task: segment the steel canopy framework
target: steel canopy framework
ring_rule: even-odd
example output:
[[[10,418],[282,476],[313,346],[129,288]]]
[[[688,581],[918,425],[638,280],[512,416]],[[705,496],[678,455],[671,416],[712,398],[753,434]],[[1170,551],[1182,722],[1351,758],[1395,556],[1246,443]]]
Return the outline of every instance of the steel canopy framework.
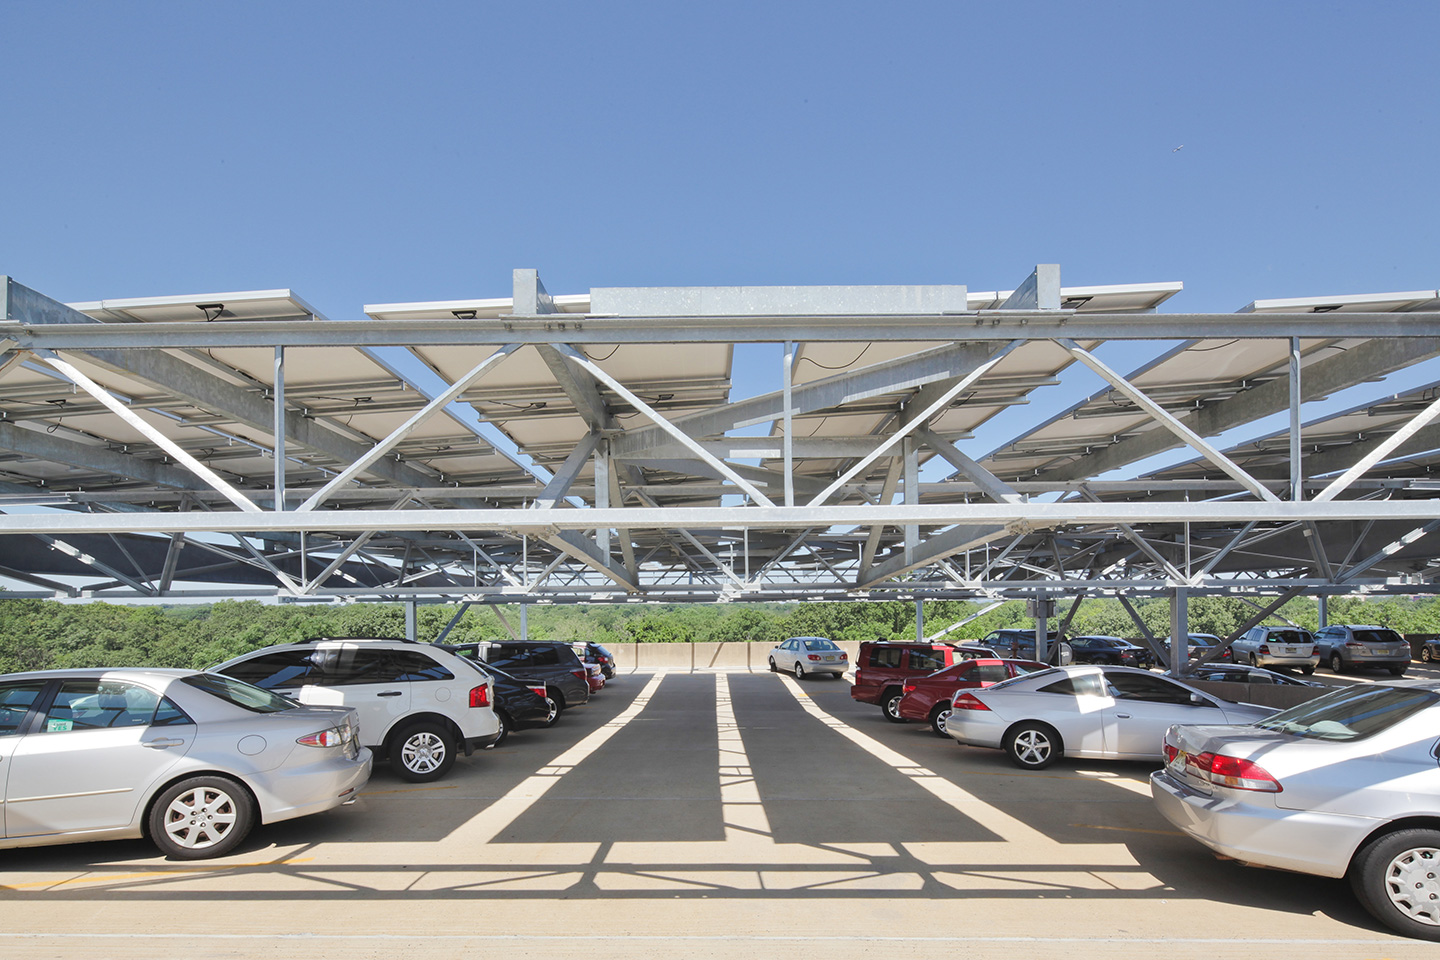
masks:
[[[838,599],[1051,598],[1434,591],[1440,556],[1429,534],[1438,529],[1436,389],[1412,390],[1306,423],[1301,407],[1440,355],[1440,292],[1255,302],[1236,314],[1159,314],[1180,283],[1061,287],[1058,266],[1040,265],[1017,290],[977,294],[962,286],[679,288],[594,288],[588,295],[551,297],[533,270],[515,270],[512,298],[366,306],[366,320],[327,320],[288,290],[63,305],[5,278],[0,347],[0,577],[25,585],[6,595],[137,598],[265,595],[291,599],[402,599],[491,603]],[[1082,364],[1107,386],[982,455],[971,438]],[[735,398],[736,344],[784,344],[774,390]],[[1122,374],[1101,359],[1108,341],[1161,341],[1158,357]],[[1291,428],[1226,450],[1214,438],[1279,413]],[[1177,448],[1196,459],[1147,474],[1134,466]]]

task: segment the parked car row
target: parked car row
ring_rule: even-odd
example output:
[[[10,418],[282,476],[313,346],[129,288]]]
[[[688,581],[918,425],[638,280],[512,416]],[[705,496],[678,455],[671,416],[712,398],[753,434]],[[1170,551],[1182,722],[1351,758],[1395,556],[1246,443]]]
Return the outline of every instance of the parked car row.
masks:
[[[398,777],[418,783],[439,779],[452,768],[458,755],[501,744],[517,728],[552,726],[566,708],[584,703],[604,685],[606,657],[613,676],[614,658],[597,644],[588,667],[569,643],[536,641],[450,646],[394,640],[339,638],[263,647],[206,670],[108,669],[41,671],[0,677],[0,848],[147,836],[166,855],[180,860],[219,856],[235,848],[255,826],[320,812],[353,801],[381,758]]]

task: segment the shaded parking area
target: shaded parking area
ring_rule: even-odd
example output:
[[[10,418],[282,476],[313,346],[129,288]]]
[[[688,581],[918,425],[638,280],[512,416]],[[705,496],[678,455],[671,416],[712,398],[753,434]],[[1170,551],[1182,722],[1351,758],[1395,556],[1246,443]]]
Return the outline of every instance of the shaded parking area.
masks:
[[[847,682],[746,672],[628,673],[551,730],[517,732],[504,747],[461,760],[445,781],[413,786],[379,770],[358,803],[329,814],[258,829],[232,857],[195,864],[167,863],[142,841],[11,850],[0,861],[0,951],[8,958],[68,956],[449,956],[756,957],[791,949],[830,956],[1139,957],[1421,957],[1435,947],[1390,936],[1355,904],[1343,882],[1258,870],[1219,860],[1175,832],[1150,806],[1147,765],[1068,761],[1038,774],[1017,770],[998,752],[959,747],[922,726],[889,724],[876,707],[852,701]]]

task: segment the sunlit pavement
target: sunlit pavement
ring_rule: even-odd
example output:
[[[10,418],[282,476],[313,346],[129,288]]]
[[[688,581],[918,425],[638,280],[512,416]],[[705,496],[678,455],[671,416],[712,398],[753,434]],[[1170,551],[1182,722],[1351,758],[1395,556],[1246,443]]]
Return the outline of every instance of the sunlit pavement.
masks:
[[[0,957],[435,957],[504,954],[513,957],[770,957],[788,951],[831,957],[1288,957],[1432,957],[1436,947],[1391,936],[1367,918],[1342,882],[1264,871],[1217,860],[1170,828],[1150,806],[1147,765],[1065,762],[1040,774],[1016,770],[997,752],[959,747],[919,724],[891,725],[876,707],[853,702],[847,682],[741,671],[624,675],[550,731],[520,731],[502,748],[462,758],[449,778],[431,785],[409,785],[381,770],[356,804],[333,813],[258,829],[235,855],[194,865],[163,861],[142,841],[14,850],[0,853]],[[1416,664],[1412,677],[1437,672]]]

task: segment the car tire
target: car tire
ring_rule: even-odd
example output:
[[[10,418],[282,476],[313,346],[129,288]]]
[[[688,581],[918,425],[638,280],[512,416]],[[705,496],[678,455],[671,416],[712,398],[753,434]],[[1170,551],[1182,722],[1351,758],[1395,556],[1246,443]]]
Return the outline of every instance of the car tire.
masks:
[[[1432,650],[1428,645],[1422,647],[1420,654],[1421,661],[1427,663],[1431,662],[1433,655]]]
[[[1015,765],[1028,770],[1041,770],[1050,766],[1063,755],[1063,747],[1058,732],[1048,725],[1033,721],[1018,724],[1007,731],[1004,740],[1005,751]]]
[[[1299,670],[1302,675],[1309,676],[1314,674],[1316,668],[1312,666],[1307,666],[1299,668]]]
[[[802,680],[806,676],[803,665],[798,659],[794,664],[793,671],[794,675],[797,680]]]
[[[456,740],[452,733],[441,724],[430,721],[422,721],[404,726],[392,737],[388,751],[390,767],[397,776],[410,782],[428,782],[440,779],[452,768],[456,755]]]
[[[949,701],[944,701],[935,706],[930,713],[929,720],[933,732],[938,736],[945,737],[949,736],[944,725],[953,711],[953,707]]]
[[[772,656],[769,660],[769,671],[773,673],[778,672],[777,664]]]
[[[1257,654],[1253,653],[1249,655],[1249,662],[1250,666],[1258,668],[1260,667]]]
[[[503,744],[508,738],[513,728],[513,722],[506,712],[499,710],[495,710],[500,727],[499,736],[493,743],[487,745],[486,749],[497,747]]]
[[[1394,676],[1399,677],[1403,677],[1405,674],[1407,669],[1406,665],[1401,664],[1392,666],[1389,668],[1389,672]]]
[[[906,723],[905,719],[900,713],[900,703],[904,696],[903,689],[891,687],[885,690],[880,701],[883,713],[886,719],[895,723]]]
[[[1440,831],[1433,829],[1402,829],[1376,838],[1367,843],[1353,859],[1348,878],[1356,897],[1369,913],[1382,923],[1403,935],[1440,942]]]
[[[547,688],[545,698],[548,713],[542,726],[547,728],[552,727],[557,723],[566,706],[563,695],[551,688]]]
[[[201,776],[183,780],[171,785],[157,796],[150,810],[148,821],[150,839],[169,859],[188,860],[222,856],[230,852],[248,835],[255,821],[255,805],[249,793],[240,783],[225,777]]]
[[[1336,674],[1340,674],[1344,672],[1344,663],[1341,655],[1337,652],[1332,652],[1329,658],[1329,665],[1332,672]]]

